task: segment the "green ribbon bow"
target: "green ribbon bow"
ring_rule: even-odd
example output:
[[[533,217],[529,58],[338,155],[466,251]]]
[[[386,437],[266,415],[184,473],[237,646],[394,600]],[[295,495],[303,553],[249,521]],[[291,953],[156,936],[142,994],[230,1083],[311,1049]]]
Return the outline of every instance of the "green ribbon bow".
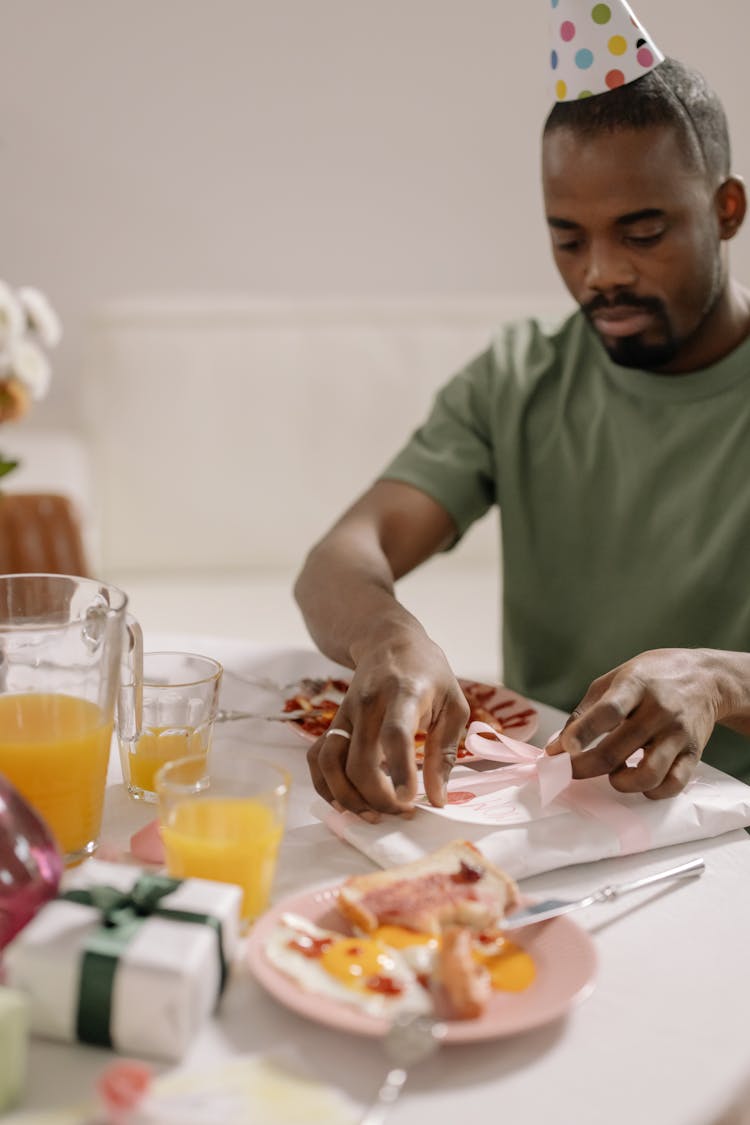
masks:
[[[178,921],[195,922],[211,927],[216,934],[220,969],[220,995],[226,983],[227,969],[224,956],[220,921],[211,915],[172,908],[160,902],[180,886],[182,881],[159,875],[143,875],[127,893],[106,885],[71,890],[59,895],[61,899],[96,907],[101,913],[102,926],[89,936],[84,947],[76,1031],[79,1041],[105,1046],[113,1046],[110,1030],[113,985],[120,957],[136,933],[152,914]]]

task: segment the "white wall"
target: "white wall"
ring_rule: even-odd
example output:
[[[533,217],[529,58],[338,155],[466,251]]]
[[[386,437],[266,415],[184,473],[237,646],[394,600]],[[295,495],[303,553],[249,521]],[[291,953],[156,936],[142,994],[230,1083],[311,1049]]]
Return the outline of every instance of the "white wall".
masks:
[[[56,357],[52,396],[33,414],[34,425],[77,424],[82,335],[86,315],[106,298],[148,294],[367,295],[560,292],[547,248],[538,184],[538,133],[547,105],[547,0],[93,0],[6,0],[2,7],[2,64],[0,68],[0,154],[2,165],[1,276],[16,284],[34,283],[48,290],[63,316],[67,337]],[[750,135],[746,129],[746,52],[750,23],[746,1],[640,0],[637,11],[662,49],[699,65],[722,95],[734,123],[737,170],[750,169]],[[745,235],[734,250],[738,273],[750,281],[750,239]]]

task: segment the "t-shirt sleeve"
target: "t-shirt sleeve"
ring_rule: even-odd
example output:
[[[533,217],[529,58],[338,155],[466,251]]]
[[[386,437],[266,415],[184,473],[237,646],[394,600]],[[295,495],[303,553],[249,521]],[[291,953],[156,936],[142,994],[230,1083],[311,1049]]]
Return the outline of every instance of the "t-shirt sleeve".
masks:
[[[450,380],[437,394],[428,418],[413,434],[406,444],[380,474],[380,478],[405,482],[428,494],[447,510],[456,526],[459,537],[496,502],[495,464],[490,427],[491,387],[495,357],[491,347]]]

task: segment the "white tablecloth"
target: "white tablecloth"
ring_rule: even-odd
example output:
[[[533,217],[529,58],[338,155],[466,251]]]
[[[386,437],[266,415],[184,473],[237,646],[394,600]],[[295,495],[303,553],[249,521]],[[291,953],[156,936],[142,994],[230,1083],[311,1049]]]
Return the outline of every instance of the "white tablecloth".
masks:
[[[504,1121],[517,1125],[538,1125],[551,1120],[579,1125],[710,1125],[750,1079],[748,935],[750,931],[750,838],[741,830],[708,841],[559,870],[524,881],[526,893],[575,895],[602,884],[659,869],[685,858],[703,854],[708,869],[699,881],[639,892],[617,903],[591,907],[577,918],[595,937],[600,960],[598,983],[592,995],[561,1020],[534,1032],[474,1045],[450,1046],[415,1070],[388,1120],[395,1125],[428,1121],[435,1125]],[[217,1017],[204,1028],[181,1065],[190,1068],[221,1058],[265,1052],[286,1045],[296,1049],[320,1079],[341,1089],[364,1107],[378,1088],[386,1065],[378,1043],[323,1028],[287,1011],[263,991],[249,973],[235,974]],[[335,838],[309,814],[312,799],[302,739],[280,724],[252,722],[241,725],[259,752],[287,764],[294,780],[274,899],[311,885],[371,869],[368,859]],[[80,1101],[113,1055],[107,1050],[33,1040],[26,1109],[52,1109]],[[220,658],[230,672],[260,670],[285,683],[299,674],[325,669],[326,661],[311,651],[271,650],[215,637],[146,637],[147,648],[184,648]],[[154,807],[132,802],[125,796],[114,760],[105,814],[105,838],[122,844],[154,815]],[[245,706],[262,698],[227,675],[225,705]],[[561,714],[542,707],[539,745],[560,722]]]

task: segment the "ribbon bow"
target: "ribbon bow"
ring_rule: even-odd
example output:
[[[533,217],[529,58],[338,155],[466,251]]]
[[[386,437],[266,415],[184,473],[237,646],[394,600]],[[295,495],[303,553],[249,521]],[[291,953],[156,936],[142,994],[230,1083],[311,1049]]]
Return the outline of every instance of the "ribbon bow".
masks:
[[[114,981],[120,958],[136,933],[151,915],[158,915],[177,921],[198,923],[211,927],[216,934],[220,969],[220,994],[223,990],[227,976],[220,921],[211,915],[172,907],[161,902],[181,885],[181,881],[160,875],[143,875],[127,892],[108,885],[72,889],[59,895],[61,899],[93,907],[100,911],[101,926],[90,934],[84,946],[77,1018],[77,1037],[80,1041],[112,1047],[110,1022]]]
[[[475,721],[470,724],[465,740],[466,748],[479,757],[509,764],[509,768],[503,771],[503,778],[507,785],[522,784],[535,778],[538,782],[541,806],[546,807],[568,787],[573,779],[572,763],[569,753],[549,757],[544,750],[527,743],[521,742],[500,734],[489,724],[479,721]]]
[[[120,925],[134,917],[142,918],[157,913],[160,901],[179,887],[181,881],[157,874],[140,877],[129,891],[123,891],[108,885],[97,885],[83,889],[74,889],[64,893],[60,897],[64,899],[95,907],[100,911],[103,924],[108,927]]]
[[[602,788],[601,778],[573,780],[572,761],[568,753],[550,756],[542,749],[500,734],[488,724],[476,721],[470,724],[465,740],[466,747],[479,757],[509,764],[502,772],[502,783],[498,782],[498,788],[528,782],[536,778],[539,787],[540,803],[543,808],[558,798],[571,809],[585,814],[603,823],[616,834],[621,855],[646,850],[651,846],[650,832],[643,819],[620,798]]]

